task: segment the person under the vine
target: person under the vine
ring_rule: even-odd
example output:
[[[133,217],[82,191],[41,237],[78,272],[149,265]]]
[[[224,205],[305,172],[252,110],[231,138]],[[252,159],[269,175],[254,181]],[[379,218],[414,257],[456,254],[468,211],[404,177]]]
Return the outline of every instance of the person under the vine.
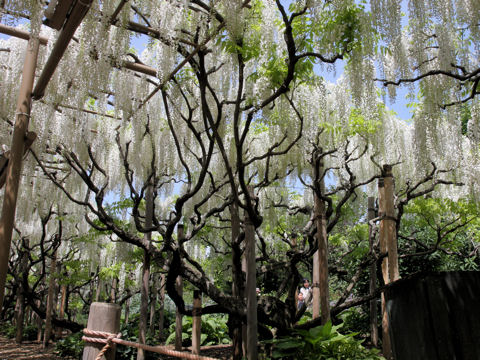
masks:
[[[304,280],[303,278],[303,287],[300,288],[300,292],[303,296],[304,303],[305,301],[307,305],[310,305],[312,298],[312,290],[309,283],[309,280],[305,278]]]
[[[298,293],[297,304],[297,311],[301,310],[305,303],[305,301],[303,300],[305,300],[302,292],[300,292]]]

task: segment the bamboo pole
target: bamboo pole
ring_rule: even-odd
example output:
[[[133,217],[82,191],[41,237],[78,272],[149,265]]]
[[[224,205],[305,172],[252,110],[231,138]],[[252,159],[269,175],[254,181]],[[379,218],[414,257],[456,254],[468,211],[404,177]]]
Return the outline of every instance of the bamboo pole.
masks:
[[[63,55],[75,32],[78,27],[91,6],[93,0],[83,0],[81,1],[77,1],[62,29],[57,40],[45,65],[39,78],[36,83],[33,93],[33,98],[37,100],[43,97],[45,90]]]
[[[15,215],[17,198],[22,164],[22,160],[25,144],[25,135],[27,132],[31,108],[31,96],[38,54],[39,44],[38,38],[31,38],[28,43],[22,76],[22,80],[19,93],[16,110],[16,120],[13,133],[10,157],[8,163],[6,181],[1,218],[0,219],[0,310],[3,302],[12,234]]]
[[[258,357],[258,351],[257,346],[258,340],[257,317],[257,305],[256,282],[256,276],[255,229],[251,219],[246,212],[245,219],[245,240],[246,276],[246,288],[245,293],[247,300],[247,359],[252,360],[256,360]],[[248,190],[252,199],[254,196],[253,191],[253,187],[249,186]]]
[[[30,40],[30,33],[26,31],[13,27],[2,24],[0,24],[0,33],[19,38],[26,40]],[[47,45],[48,43],[48,38],[44,36],[38,36],[39,43],[42,45]]]
[[[375,348],[378,344],[378,331],[377,308],[377,299],[372,299],[370,302],[370,319],[371,341]],[[374,237],[373,228],[369,221],[373,220],[376,216],[375,215],[375,201],[374,197],[368,197],[368,213],[367,217],[369,222],[368,224],[369,232],[369,241],[370,253],[373,254],[374,252]],[[370,266],[370,278],[369,287],[370,295],[374,293],[376,289],[376,264],[374,261]]]

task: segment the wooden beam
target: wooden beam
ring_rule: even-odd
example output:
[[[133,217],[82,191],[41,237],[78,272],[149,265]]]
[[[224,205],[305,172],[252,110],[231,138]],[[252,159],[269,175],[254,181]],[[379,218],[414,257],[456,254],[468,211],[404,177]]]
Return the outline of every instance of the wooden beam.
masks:
[[[48,7],[45,12],[46,19],[44,22],[45,25],[50,27],[56,30],[60,30],[64,24],[67,17],[68,12],[72,9],[72,6],[75,0],[51,0]]]

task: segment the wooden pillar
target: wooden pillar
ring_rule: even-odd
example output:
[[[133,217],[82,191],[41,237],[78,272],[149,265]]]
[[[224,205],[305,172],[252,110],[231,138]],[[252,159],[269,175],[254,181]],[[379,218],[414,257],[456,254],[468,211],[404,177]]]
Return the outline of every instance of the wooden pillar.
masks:
[[[47,301],[46,315],[45,322],[45,329],[42,347],[45,348],[47,347],[52,333],[52,320],[54,305],[54,301],[56,283],[55,278],[56,266],[56,262],[57,252],[55,251],[52,256],[50,270],[49,279],[49,283]]]
[[[245,246],[246,272],[246,286],[245,293],[247,300],[247,360],[256,360],[258,357],[258,351],[257,347],[258,343],[257,316],[257,306],[256,283],[256,269],[255,228],[247,213],[245,216]],[[254,198],[253,188],[249,186],[250,197]]]
[[[176,311],[175,344],[175,350],[180,351],[182,350],[182,328],[183,326],[182,321],[183,317],[177,306]],[[183,281],[181,276],[178,276],[176,280],[176,288],[179,295],[183,297]],[[178,224],[177,229],[177,236],[179,243],[184,237],[184,228],[183,224]]]
[[[160,288],[159,305],[159,309],[158,311],[159,315],[158,319],[159,333],[159,340],[162,341],[164,340],[164,308],[165,296],[166,278],[165,274],[161,274],[160,279]]]
[[[202,303],[201,292],[198,290],[194,290],[193,299],[193,307],[192,338],[192,353],[198,355],[200,354],[201,338],[201,323]]]
[[[146,338],[148,315],[149,289],[150,265],[150,255],[148,250],[144,250],[144,254],[142,272],[141,295],[139,325],[139,343],[144,344],[146,343]],[[153,213],[154,207],[153,200],[153,183],[150,182],[147,186],[146,190],[145,199],[146,210],[145,211],[145,227],[150,228],[153,222]],[[137,354],[137,360],[145,360],[145,351],[139,348]],[[144,238],[150,248],[151,243],[151,232],[144,233]]]
[[[383,168],[382,178],[379,179],[378,187],[379,203],[379,216],[382,217],[379,230],[380,248],[381,254],[389,254],[382,262],[382,275],[385,285],[398,279],[398,260],[396,234],[396,226],[394,206],[394,197],[392,167],[389,165],[384,165]],[[383,292],[381,296],[382,318],[382,342],[383,354],[387,360],[393,359],[391,340],[389,334],[389,330],[390,326],[386,306],[386,300]]]
[[[58,320],[63,320],[65,315],[65,311],[67,294],[67,285],[62,283],[61,288],[61,297]],[[56,338],[61,338],[63,330],[60,326],[59,328],[58,326]]]
[[[25,145],[25,137],[28,127],[31,108],[31,97],[37,60],[39,44],[38,38],[31,38],[28,42],[22,76],[22,80],[19,92],[16,110],[16,119],[12,139],[11,150],[8,164],[4,194],[2,211],[0,219],[0,310],[3,302],[11,242],[12,233],[16,209],[16,205],[22,164],[22,159]]]
[[[29,239],[21,239],[22,246],[19,255],[21,257],[20,264],[19,273],[20,283],[18,287],[17,294],[16,319],[17,326],[16,333],[16,342],[19,344],[23,341],[23,333],[25,314],[25,301],[26,285],[28,282],[28,263]]]
[[[377,309],[377,299],[372,299],[370,302],[370,321],[371,341],[374,346],[378,346],[378,332]],[[374,242],[375,238],[374,235],[373,228],[370,223],[370,221],[376,217],[375,210],[375,201],[374,197],[368,197],[368,213],[367,218],[369,222],[368,225],[369,233],[369,241],[370,253],[373,254],[374,252]],[[369,286],[370,294],[374,293],[376,289],[376,283],[377,279],[376,274],[376,264],[374,261],[370,266],[370,281]]]
[[[120,328],[120,321],[121,307],[117,304],[93,302],[90,308],[87,327],[88,330],[102,331],[117,334]],[[104,344],[91,343],[87,342],[85,344],[82,360],[95,360],[99,352],[103,348]],[[114,360],[115,358],[116,345],[114,343],[111,348],[106,352],[102,359],[109,360]],[[96,337],[94,336],[88,335],[88,337]]]
[[[330,318],[329,292],[328,277],[328,250],[327,229],[325,204],[315,191],[314,196],[314,213],[316,229],[317,229],[315,236],[318,248],[314,255],[313,264],[313,318],[317,318],[321,315],[321,323],[325,324]],[[314,177],[318,183],[316,187],[320,190],[321,194],[325,194],[325,187],[323,175],[323,164],[319,158],[320,150],[314,154]]]
[[[239,241],[240,229],[240,221],[237,204],[233,203],[230,207],[231,223],[231,233],[232,255],[232,295],[239,300],[243,300],[243,291],[244,285],[241,250]],[[232,340],[233,344],[233,360],[240,360],[243,358],[242,339],[242,323],[240,319],[234,318],[234,324]]]

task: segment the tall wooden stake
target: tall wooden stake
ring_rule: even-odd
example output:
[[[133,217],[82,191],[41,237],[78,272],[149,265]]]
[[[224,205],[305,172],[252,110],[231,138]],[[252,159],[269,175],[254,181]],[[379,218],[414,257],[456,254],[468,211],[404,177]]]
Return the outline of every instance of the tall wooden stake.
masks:
[[[393,194],[394,196],[392,168],[390,165],[383,165],[383,176],[379,181],[379,187],[378,191],[379,197],[379,216],[383,217],[380,223],[379,235],[380,241],[380,250],[382,254],[389,254],[382,262],[382,274],[385,284],[399,279],[398,264],[398,258],[396,232],[396,225]],[[393,359],[393,356],[389,331],[390,326],[386,306],[386,300],[383,292],[381,296],[382,314],[382,333],[383,353],[387,360]]]
[[[145,249],[144,254],[142,273],[141,296],[140,310],[139,327],[139,343],[144,344],[146,343],[146,338],[148,314],[149,290],[150,264],[150,253]],[[145,200],[146,200],[145,223],[145,227],[151,227],[153,222],[153,185],[151,183],[147,186]],[[145,354],[144,350],[139,348],[137,354],[137,360],[145,360]],[[146,232],[144,237],[149,247],[151,243],[151,232]]]
[[[370,314],[371,336],[371,341],[375,348],[378,344],[378,329],[377,310],[377,306],[376,299],[372,299],[370,302]],[[369,222],[368,229],[369,227],[369,241],[370,251],[373,255],[374,247],[374,237],[373,228],[370,224],[370,220],[375,219],[375,201],[374,197],[368,197],[368,213],[367,217]],[[374,293],[376,289],[376,264],[375,262],[370,265],[370,282],[369,286],[370,294]]]
[[[3,302],[11,242],[12,233],[15,215],[20,176],[22,164],[22,158],[24,150],[25,137],[28,127],[31,108],[31,97],[38,54],[39,44],[38,38],[31,38],[28,43],[17,104],[16,111],[16,119],[13,132],[10,156],[8,165],[1,218],[0,219],[0,310]]]
[[[176,310],[176,314],[175,341],[175,350],[179,351],[182,350],[182,325],[183,327],[182,320],[183,316],[177,306]],[[178,276],[176,280],[176,285],[177,291],[181,297],[183,295],[183,280],[181,276]],[[177,237],[180,242],[184,237],[184,228],[183,224],[178,224],[177,229]]]
[[[321,317],[321,323],[325,324],[330,318],[329,292],[328,277],[328,251],[327,228],[325,202],[314,192],[314,209],[316,230],[315,238],[319,249],[315,252],[313,262],[313,318]],[[314,178],[319,182],[318,186],[322,194],[325,193],[325,186],[323,176],[323,162],[318,157],[321,151],[317,151],[314,156]]]
[[[230,207],[231,221],[231,232],[232,254],[232,292],[233,296],[239,299],[243,298],[242,294],[244,286],[243,284],[242,267],[242,259],[240,245],[238,242],[238,238],[240,234],[240,221],[237,204],[233,203]],[[234,319],[235,323],[234,325],[232,341],[233,343],[233,360],[240,360],[243,358],[242,341],[242,322],[237,319]],[[237,263],[239,260],[240,264]]]
[[[121,307],[116,304],[94,302],[91,305],[88,319],[87,330],[102,331],[117,334],[120,328],[120,321]],[[99,352],[104,346],[104,344],[86,342],[85,345],[82,360],[95,360]],[[116,344],[113,343],[111,348],[107,350],[107,351],[102,359],[111,360],[115,359]]]
[[[45,329],[42,347],[45,348],[47,347],[52,333],[52,319],[54,304],[54,298],[56,283],[55,285],[55,280],[56,262],[57,252],[55,251],[52,256],[50,269],[49,282],[47,301],[46,315],[45,322]]]
[[[246,243],[245,254],[247,270],[246,275],[246,288],[245,293],[247,300],[247,359],[252,360],[256,360],[258,357],[258,352],[257,345],[258,341],[257,318],[257,306],[256,283],[256,269],[255,236],[255,229],[247,213],[245,219],[245,241]],[[252,187],[249,187],[250,197],[254,196]]]
[[[193,299],[193,305],[192,340],[192,353],[198,355],[200,354],[201,336],[201,323],[202,303],[201,292],[198,290],[194,290]]]

